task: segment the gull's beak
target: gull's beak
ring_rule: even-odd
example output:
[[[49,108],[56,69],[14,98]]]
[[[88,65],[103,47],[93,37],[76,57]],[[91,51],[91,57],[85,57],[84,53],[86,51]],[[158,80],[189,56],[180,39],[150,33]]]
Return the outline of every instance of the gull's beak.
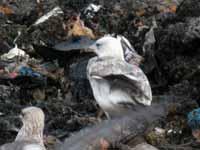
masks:
[[[91,52],[95,53],[96,47],[95,41],[94,43],[90,45],[87,49],[83,50],[86,52]]]
[[[66,51],[77,50],[85,50],[87,49],[97,41],[92,39],[91,39],[87,37],[74,37],[70,39],[69,40],[58,44],[54,46],[54,49],[61,51],[65,51],[66,53]]]

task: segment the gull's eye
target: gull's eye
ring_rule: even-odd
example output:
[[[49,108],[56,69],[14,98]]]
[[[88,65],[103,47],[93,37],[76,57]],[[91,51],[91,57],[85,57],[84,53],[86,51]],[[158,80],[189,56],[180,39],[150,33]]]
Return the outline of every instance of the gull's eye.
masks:
[[[96,46],[99,47],[101,46],[101,44],[97,43],[96,42]]]

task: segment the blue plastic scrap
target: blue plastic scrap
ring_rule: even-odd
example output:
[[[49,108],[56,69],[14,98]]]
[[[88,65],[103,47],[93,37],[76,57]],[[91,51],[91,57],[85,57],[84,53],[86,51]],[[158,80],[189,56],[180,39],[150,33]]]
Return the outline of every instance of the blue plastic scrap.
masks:
[[[19,75],[24,76],[29,76],[35,78],[43,78],[43,75],[37,72],[36,72],[30,68],[23,66],[22,65],[19,69]]]
[[[190,112],[187,116],[187,122],[189,126],[193,129],[200,129],[200,108],[199,108],[197,109],[196,109]]]

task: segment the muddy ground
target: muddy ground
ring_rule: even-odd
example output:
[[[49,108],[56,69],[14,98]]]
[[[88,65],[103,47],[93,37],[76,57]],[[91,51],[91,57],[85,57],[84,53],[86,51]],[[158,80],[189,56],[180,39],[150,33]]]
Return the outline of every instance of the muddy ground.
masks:
[[[88,81],[84,74],[84,70],[87,63],[76,63],[87,61],[91,56],[80,53],[76,53],[64,54],[58,53],[51,55],[47,50],[45,54],[38,52],[39,47],[51,47],[60,42],[66,40],[69,31],[63,25],[69,26],[71,17],[80,14],[80,18],[85,22],[85,26],[89,27],[97,37],[110,33],[121,34],[128,38],[134,47],[145,59],[142,68],[150,80],[154,96],[164,101],[171,97],[181,101],[180,105],[171,110],[168,116],[159,123],[149,127],[149,129],[139,137],[151,144],[161,149],[194,149],[195,144],[191,144],[194,140],[191,134],[191,130],[186,123],[186,117],[187,113],[197,107],[200,102],[199,98],[200,88],[200,47],[199,43],[200,39],[200,2],[197,0],[168,0],[170,1],[156,0],[149,1],[147,0],[132,0],[118,1],[112,0],[108,1],[80,0],[44,0],[40,3],[30,0],[25,1],[21,0],[8,0],[0,2],[0,54],[6,53],[14,46],[13,41],[17,35],[18,30],[23,33],[17,41],[17,45],[33,58],[28,63],[34,66],[58,59],[57,67],[52,74],[41,79],[28,77],[19,77],[14,79],[6,78],[3,74],[0,80],[0,111],[2,114],[0,117],[0,144],[13,141],[17,133],[17,129],[21,126],[21,122],[17,116],[22,108],[32,105],[41,107],[44,111],[46,115],[45,135],[50,135],[62,141],[81,129],[98,124],[97,118],[97,114],[100,109],[93,98]],[[34,22],[43,15],[51,10],[56,6],[60,6],[64,13],[50,18],[45,22],[33,27]],[[99,4],[103,6],[92,18],[88,17],[83,11],[90,3]],[[151,129],[155,127],[159,127],[168,130],[172,129],[177,131],[163,137],[156,137]],[[153,25],[154,20],[158,26],[152,31],[156,41],[149,44],[145,36],[150,30]],[[1,61],[1,70],[11,62]],[[130,145],[134,146],[137,140],[134,139]],[[69,66],[75,64],[75,68]],[[144,51],[145,41],[147,44]],[[104,115],[101,119],[106,119]]]

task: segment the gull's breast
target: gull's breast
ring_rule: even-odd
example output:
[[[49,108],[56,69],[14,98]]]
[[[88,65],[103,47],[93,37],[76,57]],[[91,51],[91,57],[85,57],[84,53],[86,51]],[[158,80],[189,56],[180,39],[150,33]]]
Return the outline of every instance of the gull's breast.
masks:
[[[134,104],[134,102],[131,97],[125,90],[120,88],[121,87],[116,87],[115,89],[111,88],[110,82],[108,80],[101,78],[103,79],[94,78],[90,78],[90,83],[93,90],[93,94],[97,102],[101,108],[105,111],[109,113],[115,113],[119,111],[120,113],[121,109],[124,109],[121,104],[125,103]]]
[[[47,150],[45,148],[37,144],[28,144],[30,145],[26,145],[23,149],[24,150]]]
[[[93,94],[97,102],[100,106],[100,107],[106,111],[108,109],[113,109],[114,107],[114,103],[111,103],[113,102],[109,100],[110,88],[109,82],[106,80],[102,78],[103,79],[93,78],[89,78],[90,82],[93,92]]]

